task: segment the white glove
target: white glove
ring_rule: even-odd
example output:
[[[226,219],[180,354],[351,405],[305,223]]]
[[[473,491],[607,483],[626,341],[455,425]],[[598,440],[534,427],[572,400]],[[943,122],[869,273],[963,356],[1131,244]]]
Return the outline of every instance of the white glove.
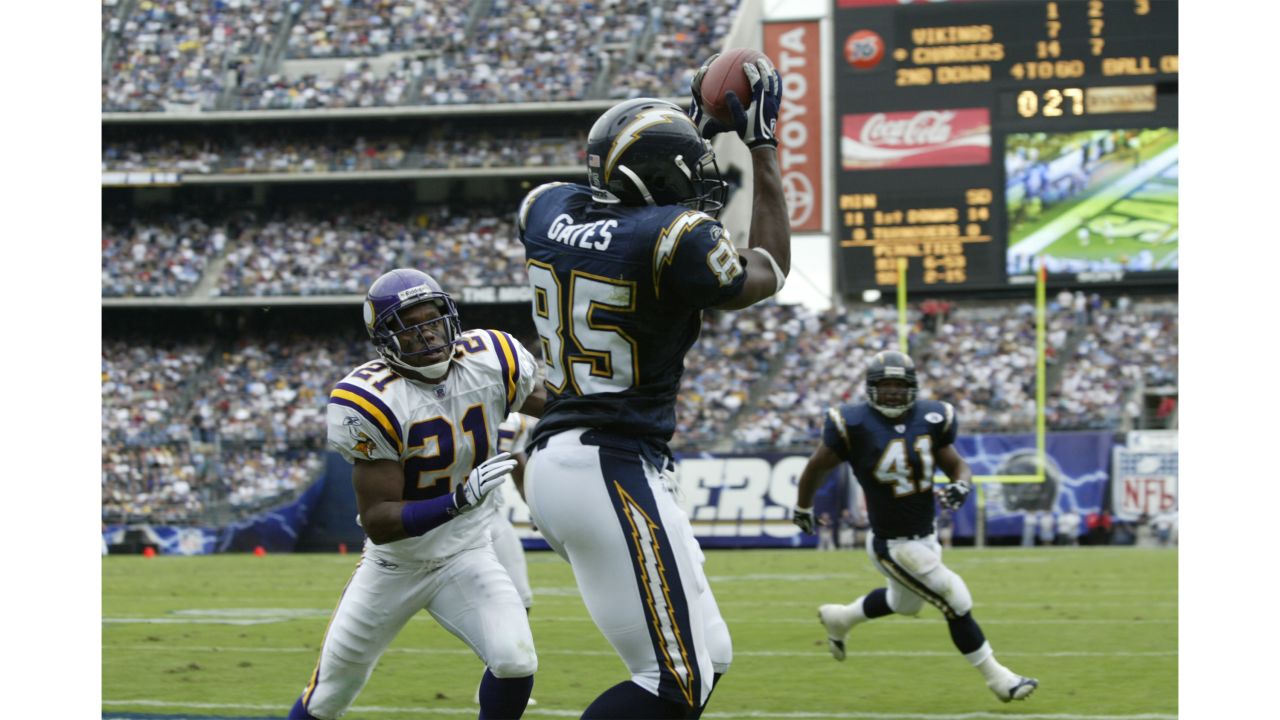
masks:
[[[454,509],[451,514],[459,514],[468,512],[484,501],[485,497],[503,483],[517,465],[517,461],[506,451],[487,459],[471,471],[466,480],[454,490]]]

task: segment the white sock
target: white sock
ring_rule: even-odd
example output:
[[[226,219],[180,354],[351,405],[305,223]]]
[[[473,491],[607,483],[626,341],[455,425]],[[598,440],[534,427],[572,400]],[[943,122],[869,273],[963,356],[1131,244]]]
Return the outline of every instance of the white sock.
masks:
[[[860,597],[852,603],[846,607],[850,612],[851,626],[867,621],[868,619],[864,613],[863,605],[866,595]]]
[[[996,660],[989,642],[985,642],[979,649],[971,653],[966,654],[965,658],[982,673],[987,682],[991,682],[1002,678],[1010,674],[1010,671]]]

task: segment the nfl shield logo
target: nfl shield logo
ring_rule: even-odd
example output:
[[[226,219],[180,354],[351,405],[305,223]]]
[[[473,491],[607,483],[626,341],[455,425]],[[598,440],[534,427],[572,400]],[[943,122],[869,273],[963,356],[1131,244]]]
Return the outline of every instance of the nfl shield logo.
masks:
[[[447,390],[444,385],[437,385],[434,391],[437,398],[441,398],[445,397]]]
[[[899,433],[904,433],[906,428],[905,424],[900,424],[894,426],[895,431]]]

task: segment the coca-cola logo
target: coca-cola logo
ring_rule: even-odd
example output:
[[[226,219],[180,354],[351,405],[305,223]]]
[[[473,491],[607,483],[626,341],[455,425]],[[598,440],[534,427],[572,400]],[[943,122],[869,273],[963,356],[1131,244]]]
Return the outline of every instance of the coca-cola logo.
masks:
[[[846,61],[853,67],[864,70],[874,68],[884,56],[885,44],[883,40],[876,32],[864,29],[854,32],[847,38],[844,48]]]
[[[985,108],[962,108],[844,115],[841,145],[842,167],[847,170],[881,169],[985,164],[990,162],[991,127],[989,111]]]
[[[952,121],[957,114],[953,111],[922,111],[911,117],[893,120],[889,119],[884,113],[873,114],[864,125],[860,136],[863,143],[878,146],[914,146],[940,144],[948,142],[952,134]]]

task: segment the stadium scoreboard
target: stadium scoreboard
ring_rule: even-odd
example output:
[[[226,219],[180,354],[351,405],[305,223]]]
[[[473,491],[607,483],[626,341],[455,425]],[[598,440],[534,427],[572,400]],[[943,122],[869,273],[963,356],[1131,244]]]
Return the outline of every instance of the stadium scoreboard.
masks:
[[[836,240],[838,284],[845,293],[897,285],[899,258],[906,258],[908,287],[914,290],[979,289],[1033,282],[1035,266],[1044,261],[1051,275],[1083,282],[1175,283],[1177,263],[1177,2],[1173,0],[984,0],[903,4],[878,0],[835,0],[835,193],[833,229]]]

